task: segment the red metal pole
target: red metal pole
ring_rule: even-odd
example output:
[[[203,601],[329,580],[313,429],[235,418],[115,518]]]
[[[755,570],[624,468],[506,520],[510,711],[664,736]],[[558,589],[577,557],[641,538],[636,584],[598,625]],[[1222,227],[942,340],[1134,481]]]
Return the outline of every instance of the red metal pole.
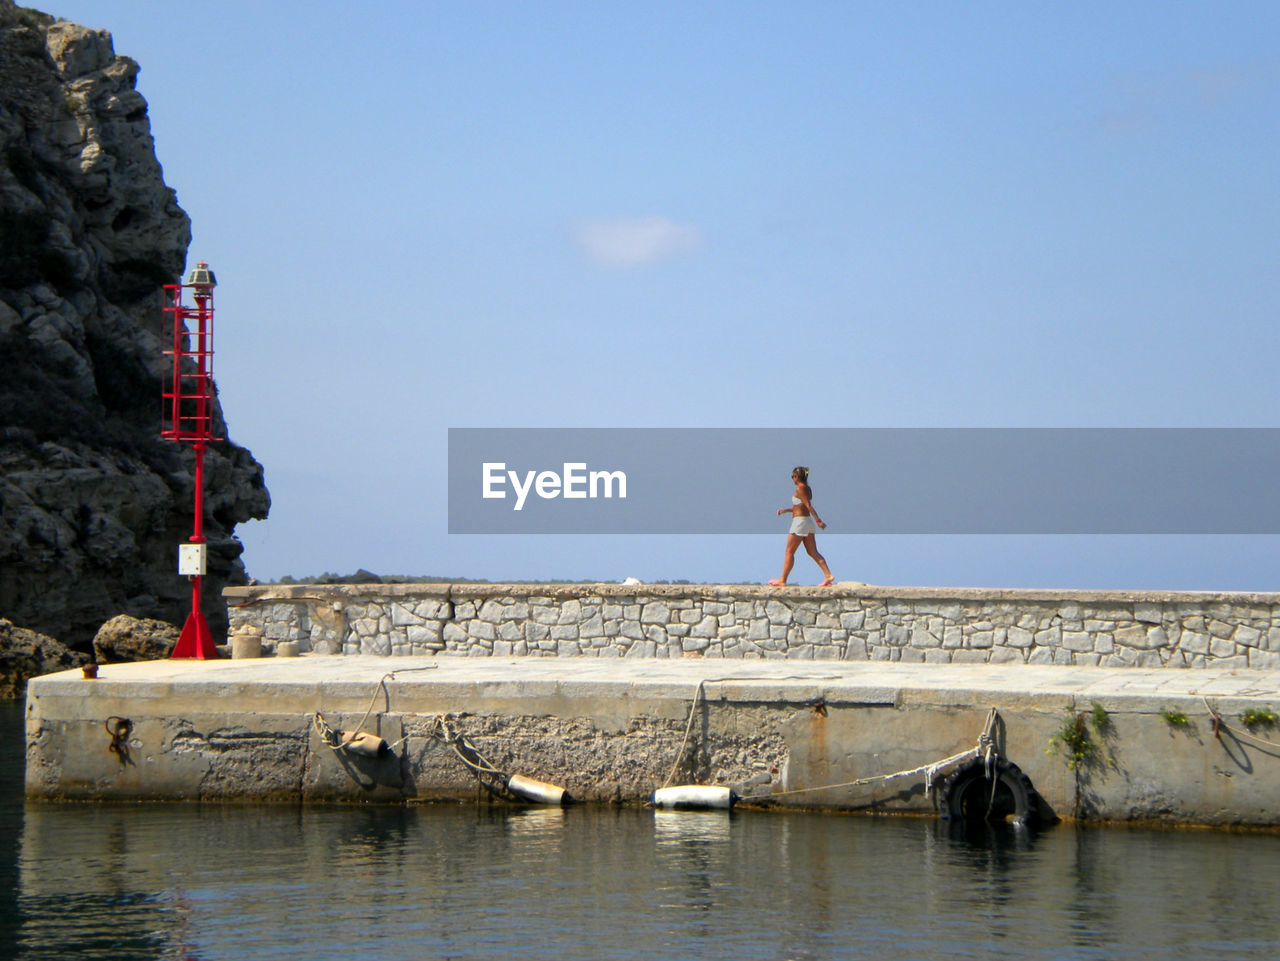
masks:
[[[204,457],[207,439],[212,438],[211,421],[211,373],[209,367],[209,346],[211,315],[209,307],[210,293],[209,288],[197,287],[195,297],[197,304],[196,354],[197,368],[195,395],[196,413],[193,431],[194,436],[195,467],[194,526],[190,543],[204,545],[203,524],[204,499],[203,494]],[[177,659],[194,658],[216,659],[218,655],[208,624],[202,612],[202,575],[198,573],[191,576],[192,586],[192,609],[170,658]]]

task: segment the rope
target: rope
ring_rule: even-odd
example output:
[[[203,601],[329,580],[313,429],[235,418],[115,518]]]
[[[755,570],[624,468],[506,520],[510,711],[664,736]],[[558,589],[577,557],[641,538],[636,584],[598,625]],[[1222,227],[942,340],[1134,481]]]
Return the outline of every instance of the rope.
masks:
[[[438,665],[430,664],[420,667],[399,669],[384,674],[375,685],[369,705],[364,715],[354,728],[352,732],[360,732],[371,715],[379,693],[387,681],[397,674],[438,669]],[[327,746],[336,751],[346,751],[347,742],[342,739],[340,732],[335,731],[324,719],[322,713],[318,711],[313,715],[313,727]],[[387,747],[393,751],[407,740],[407,734]]]
[[[919,767],[886,774],[875,775],[839,783],[752,795],[744,800],[753,801],[789,795],[857,786],[924,774],[927,793],[933,790],[933,783],[939,772],[951,766],[972,759],[983,758],[987,766],[987,776],[991,778],[991,771],[997,754],[994,742],[994,728],[998,713],[993,707],[989,712],[984,730],[979,736],[977,746],[968,750]]]
[[[479,751],[466,735],[461,732],[447,714],[435,715],[427,734],[450,746],[458,757],[482,786],[492,793],[507,797],[513,796],[507,786],[512,775],[498,768]]]
[[[842,675],[826,674],[828,675],[790,675],[782,677],[758,676],[735,676],[701,679],[696,686],[683,739],[677,752],[670,772],[662,787],[666,788],[671,784],[688,743],[699,698],[702,694],[704,685],[708,683],[720,683],[733,681],[766,680],[817,680],[840,679]]]
[[[1225,729],[1237,738],[1241,738],[1269,748],[1280,753],[1280,743],[1266,739],[1227,724],[1217,710],[1212,707],[1205,696],[1201,695],[1202,700],[1210,714],[1214,725],[1215,737],[1220,729]]]

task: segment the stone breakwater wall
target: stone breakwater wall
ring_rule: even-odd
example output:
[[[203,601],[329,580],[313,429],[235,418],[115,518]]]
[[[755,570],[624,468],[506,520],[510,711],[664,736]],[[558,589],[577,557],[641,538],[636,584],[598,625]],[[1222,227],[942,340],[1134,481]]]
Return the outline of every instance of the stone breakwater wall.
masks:
[[[938,663],[1042,664],[1120,667],[1280,669],[1280,593],[1059,591],[839,586],[824,589],[702,585],[449,585],[379,584],[321,586],[307,585],[234,587],[225,589],[232,632],[247,627],[261,628],[268,652],[279,642],[293,642],[299,652],[338,654],[657,658],[697,657]]]

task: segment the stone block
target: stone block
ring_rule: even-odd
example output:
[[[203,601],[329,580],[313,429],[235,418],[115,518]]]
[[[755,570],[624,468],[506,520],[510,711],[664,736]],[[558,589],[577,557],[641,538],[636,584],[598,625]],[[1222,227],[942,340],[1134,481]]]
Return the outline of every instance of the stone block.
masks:
[[[791,623],[793,618],[791,609],[778,601],[770,600],[765,604],[766,615],[771,625],[787,625]]]
[[[661,625],[644,625],[643,628],[646,639],[656,644],[660,647],[667,645],[669,641],[669,635],[665,626]]]
[[[985,649],[993,647],[995,632],[994,631],[979,631],[971,633],[967,639],[967,646],[972,649]]]
[[[1035,636],[1032,631],[1021,627],[1014,626],[1007,629],[1006,640],[1007,647],[1022,649],[1033,647]]]
[[[643,624],[667,624],[671,618],[670,608],[665,604],[656,601],[644,604],[639,620]]]
[[[521,621],[528,619],[530,615],[530,606],[526,603],[518,601],[502,605],[500,612],[500,619],[504,621],[512,620]]]
[[[925,626],[918,624],[912,628],[909,644],[912,648],[924,649],[927,648],[937,648],[941,647],[941,639],[929,631]]]
[[[864,626],[865,616],[865,612],[859,610],[844,612],[839,615],[840,626],[844,629],[849,630],[860,630]]]
[[[1210,656],[1216,659],[1225,659],[1233,656],[1236,652],[1236,648],[1233,642],[1212,636],[1210,643]]]
[[[406,639],[411,644],[432,644],[440,640],[442,627],[439,623],[425,625],[414,625],[406,628]]]
[[[1164,630],[1159,627],[1149,627],[1145,625],[1136,625],[1116,630],[1113,635],[1116,644],[1124,647],[1142,650],[1150,650],[1167,646],[1168,640]]]
[[[1156,603],[1140,602],[1134,604],[1134,619],[1139,622],[1153,624],[1160,624],[1163,616],[1163,605]]]
[[[1257,647],[1261,646],[1262,632],[1252,627],[1242,625],[1237,627],[1232,638],[1235,643],[1247,647]]]
[[[392,603],[390,609],[391,622],[394,627],[407,627],[411,625],[418,625],[422,623],[423,619],[413,611],[407,608],[403,604],[397,603]]]
[[[558,609],[551,607],[536,606],[531,609],[532,620],[536,623],[544,625],[551,625],[559,622],[559,613]]]
[[[884,626],[883,634],[885,643],[892,647],[902,647],[908,644],[910,640],[911,633],[908,628],[901,624],[895,623],[889,623]]]
[[[1062,649],[1073,652],[1090,652],[1094,650],[1094,640],[1092,635],[1083,631],[1062,631]]]
[[[1276,652],[1256,649],[1252,649],[1247,652],[1248,664],[1251,669],[1270,670],[1280,670],[1280,652]]]
[[[1208,654],[1210,646],[1210,636],[1207,634],[1188,630],[1184,630],[1181,635],[1179,648],[1183,651],[1193,655],[1198,654]]]
[[[1050,628],[1036,632],[1034,637],[1036,646],[1040,648],[1056,648],[1061,646],[1062,640],[1062,629],[1059,625]]]
[[[867,645],[865,639],[856,637],[850,637],[847,642],[844,649],[844,659],[861,661],[867,659],[868,655]]]
[[[831,630],[827,629],[815,627],[804,627],[802,630],[802,636],[804,644],[817,645],[830,645],[832,642]]]
[[[494,626],[487,622],[479,620],[473,620],[468,624],[467,631],[470,638],[477,639],[491,640],[496,638],[496,630]]]
[[[717,636],[719,628],[719,624],[717,618],[708,614],[702,618],[699,622],[691,627],[689,633],[690,637],[703,638],[712,638]]]

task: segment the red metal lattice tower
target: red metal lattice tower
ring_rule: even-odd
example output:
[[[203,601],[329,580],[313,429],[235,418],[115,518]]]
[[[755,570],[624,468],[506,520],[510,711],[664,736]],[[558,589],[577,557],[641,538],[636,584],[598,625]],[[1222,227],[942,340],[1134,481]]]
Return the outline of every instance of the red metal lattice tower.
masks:
[[[213,435],[214,391],[212,369],[213,347],[213,289],[217,282],[207,263],[201,262],[188,275],[185,284],[165,285],[172,302],[164,309],[169,340],[165,353],[173,362],[168,388],[163,395],[164,409],[162,435],[167,440],[192,443],[195,455],[194,530],[189,543],[179,546],[179,574],[189,576],[192,584],[192,608],[171,658],[217,658],[218,654],[201,608],[203,576],[206,572],[206,539],[203,533],[203,480],[204,454],[209,442],[224,439]],[[183,290],[191,290],[196,306],[190,308],[183,303]]]

